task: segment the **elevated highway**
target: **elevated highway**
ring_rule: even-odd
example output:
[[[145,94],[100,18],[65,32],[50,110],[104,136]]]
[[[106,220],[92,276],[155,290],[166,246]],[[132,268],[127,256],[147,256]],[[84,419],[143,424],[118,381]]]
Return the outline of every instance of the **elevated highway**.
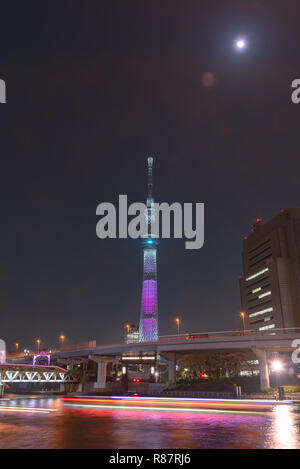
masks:
[[[292,353],[297,346],[296,341],[300,346],[300,332],[278,330],[273,334],[255,334],[250,332],[243,335],[234,335],[229,332],[222,333],[190,334],[187,336],[179,336],[162,337],[156,342],[121,343],[97,346],[78,349],[62,350],[58,352],[51,354],[51,360],[76,359],[89,359],[98,362],[98,388],[105,386],[106,371],[106,366],[109,361],[120,357],[133,356],[141,358],[150,354],[154,354],[159,355],[169,361],[169,381],[174,384],[176,374],[175,369],[176,359],[181,355],[188,353],[223,353],[252,351],[259,361],[261,388],[266,390],[269,386],[268,354],[276,352],[283,352]]]
[[[294,350],[293,341],[298,339],[300,344],[300,333],[294,333],[279,333],[275,335],[254,335],[254,334],[234,336],[226,335],[208,335],[207,337],[189,338],[183,337],[167,337],[155,342],[121,343],[97,346],[77,349],[62,350],[51,354],[51,359],[79,357],[84,357],[88,358],[90,355],[105,356],[115,356],[130,353],[136,354],[149,353],[155,353],[162,354],[170,352],[185,353],[204,351],[234,352],[261,349],[268,351],[280,351],[291,352]]]

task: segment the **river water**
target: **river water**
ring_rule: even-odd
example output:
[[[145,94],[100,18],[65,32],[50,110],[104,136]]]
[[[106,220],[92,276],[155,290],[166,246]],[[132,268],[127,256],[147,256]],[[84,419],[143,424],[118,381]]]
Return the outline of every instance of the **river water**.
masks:
[[[0,448],[46,448],[55,449],[64,448],[68,449],[79,448],[137,449],[182,448],[300,448],[300,406],[277,406],[272,412],[248,413],[211,411],[205,410],[199,413],[159,410],[98,409],[74,407],[68,407],[59,397],[23,396],[15,396],[11,395],[0,401]]]

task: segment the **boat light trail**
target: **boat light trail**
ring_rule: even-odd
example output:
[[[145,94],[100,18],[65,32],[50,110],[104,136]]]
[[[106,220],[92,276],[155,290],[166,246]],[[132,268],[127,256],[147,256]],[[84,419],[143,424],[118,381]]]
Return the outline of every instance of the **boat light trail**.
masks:
[[[74,399],[88,400],[86,399],[94,400],[99,400],[103,399],[107,400],[112,399],[119,400],[117,399],[130,400],[145,400],[177,402],[219,402],[242,403],[259,403],[285,404],[293,404],[293,401],[289,400],[283,400],[281,401],[269,399],[232,399],[204,398],[190,398],[172,397],[136,396],[108,396],[104,398],[103,396],[89,396],[81,397],[75,396],[68,398],[63,398],[63,400]]]
[[[259,411],[272,410],[274,406],[292,404],[294,401],[281,401],[261,399],[263,400],[255,399],[252,400],[248,399],[243,400],[237,399],[211,399],[183,398],[172,398],[148,397],[113,396],[109,397],[78,397],[62,398],[63,401],[70,401],[78,403],[85,403],[91,406],[101,404],[107,407],[120,408],[125,405],[129,409],[136,409],[142,406],[149,409],[154,407],[159,409],[180,410],[189,411],[199,409],[234,410],[238,410],[251,411],[255,410]]]
[[[82,408],[86,409],[119,410],[144,410],[149,411],[149,410],[153,411],[182,412],[190,413],[191,412],[202,413],[206,412],[213,413],[228,413],[247,414],[251,413],[256,414],[260,414],[259,412],[242,410],[225,410],[221,409],[217,410],[218,409],[191,408],[169,407],[163,407],[137,406],[111,405],[96,405],[86,404],[88,405],[82,404],[63,404],[67,407]]]
[[[29,413],[37,413],[48,414],[57,410],[55,409],[40,408],[22,407],[12,407],[14,406],[4,407],[0,406],[0,413],[3,412],[10,412]]]

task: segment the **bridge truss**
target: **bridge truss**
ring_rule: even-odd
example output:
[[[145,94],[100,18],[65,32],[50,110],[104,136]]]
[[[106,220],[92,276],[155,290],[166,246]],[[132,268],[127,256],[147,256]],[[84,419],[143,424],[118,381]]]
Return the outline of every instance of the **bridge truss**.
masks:
[[[22,365],[0,364],[0,383],[79,383],[79,375],[70,372],[60,367],[54,366],[46,366],[38,365],[34,366],[30,365]]]

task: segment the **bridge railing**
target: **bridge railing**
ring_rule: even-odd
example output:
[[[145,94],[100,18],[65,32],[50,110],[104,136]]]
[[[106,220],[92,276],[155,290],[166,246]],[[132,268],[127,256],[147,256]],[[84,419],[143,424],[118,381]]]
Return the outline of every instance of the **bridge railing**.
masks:
[[[158,392],[151,392],[150,396],[173,397],[180,397],[201,398],[232,398],[233,396],[233,392],[215,392],[193,391],[180,391],[164,390],[166,391]]]
[[[262,331],[247,329],[249,330],[221,331],[198,332],[179,334],[181,335],[163,335],[159,336],[159,341],[176,340],[186,340],[202,338],[215,338],[242,336],[248,336],[255,335],[255,337],[259,336],[274,335],[281,333],[300,333],[300,327],[294,327],[292,328],[274,328],[270,330],[266,330]]]

